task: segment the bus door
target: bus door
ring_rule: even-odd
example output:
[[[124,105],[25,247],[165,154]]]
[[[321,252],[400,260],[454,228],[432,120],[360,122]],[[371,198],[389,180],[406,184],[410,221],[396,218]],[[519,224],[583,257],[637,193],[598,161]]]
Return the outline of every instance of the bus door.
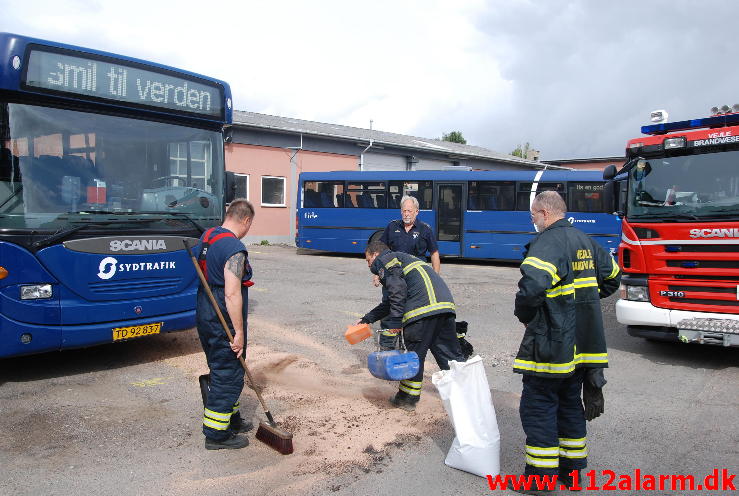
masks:
[[[467,190],[467,182],[445,183],[435,183],[434,205],[436,214],[436,233],[440,254],[445,255],[460,256],[463,239],[463,214],[466,206]]]

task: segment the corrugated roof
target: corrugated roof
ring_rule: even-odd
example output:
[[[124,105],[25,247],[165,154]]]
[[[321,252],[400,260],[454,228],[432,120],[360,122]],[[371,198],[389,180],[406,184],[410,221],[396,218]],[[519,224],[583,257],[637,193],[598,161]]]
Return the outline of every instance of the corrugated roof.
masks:
[[[368,144],[371,138],[376,145],[383,146],[392,146],[414,150],[445,154],[453,159],[460,158],[490,160],[509,163],[525,167],[544,168],[546,164],[492,151],[481,147],[456,143],[435,139],[431,139],[335,124],[324,123],[299,119],[235,110],[233,114],[233,121],[234,125],[284,132],[299,133],[351,141],[359,141]],[[551,164],[548,168],[558,168]]]

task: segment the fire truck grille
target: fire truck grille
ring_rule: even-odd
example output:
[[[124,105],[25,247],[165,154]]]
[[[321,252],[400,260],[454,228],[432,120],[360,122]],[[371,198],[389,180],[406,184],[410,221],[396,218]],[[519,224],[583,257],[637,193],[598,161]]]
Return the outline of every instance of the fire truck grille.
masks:
[[[729,260],[725,261],[717,260],[667,260],[667,267],[694,268],[711,268],[734,269],[739,269],[739,261]]]

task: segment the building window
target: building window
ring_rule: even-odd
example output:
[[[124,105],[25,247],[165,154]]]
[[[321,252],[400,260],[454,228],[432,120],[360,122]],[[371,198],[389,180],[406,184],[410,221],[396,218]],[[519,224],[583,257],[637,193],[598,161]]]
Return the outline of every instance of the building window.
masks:
[[[269,207],[285,207],[285,193],[286,179],[282,177],[262,176],[262,192],[261,205]]]
[[[161,183],[153,186],[188,186],[212,193],[211,188],[207,181],[211,174],[212,167],[211,146],[210,142],[204,141],[169,143],[169,164],[170,175],[158,178]]]
[[[249,199],[249,175],[236,173],[234,174],[235,190],[235,194],[234,198],[242,198]]]

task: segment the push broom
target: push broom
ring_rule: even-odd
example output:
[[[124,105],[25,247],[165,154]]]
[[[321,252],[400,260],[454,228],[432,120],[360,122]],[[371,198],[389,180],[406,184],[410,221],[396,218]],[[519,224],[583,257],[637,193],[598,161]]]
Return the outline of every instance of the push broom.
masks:
[[[250,387],[254,390],[267,418],[267,422],[261,421],[256,433],[256,439],[257,439],[284,455],[293,453],[292,433],[279,428],[274,420],[272,415],[267,407],[261,394],[246,364],[243,355],[238,358],[248,378]],[[233,343],[233,337],[206,279],[189,246],[184,239],[183,242],[199,278],[203,288],[207,294],[213,308],[216,313],[223,328],[228,337],[230,343]]]

